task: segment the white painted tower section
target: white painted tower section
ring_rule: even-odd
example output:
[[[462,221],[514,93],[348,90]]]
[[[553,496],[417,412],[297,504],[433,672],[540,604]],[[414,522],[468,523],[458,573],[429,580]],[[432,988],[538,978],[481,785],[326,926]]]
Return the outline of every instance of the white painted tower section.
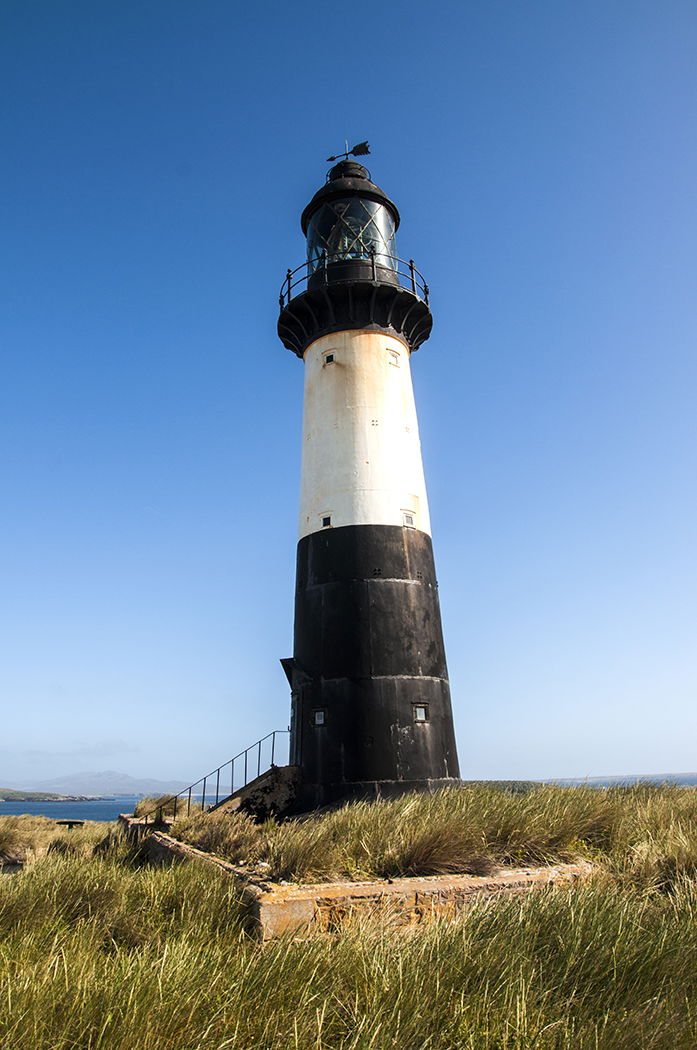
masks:
[[[299,538],[328,528],[355,525],[384,525],[413,527],[430,535],[430,523],[408,349],[400,339],[372,330],[351,330],[320,337],[304,353],[305,373],[301,494]]]

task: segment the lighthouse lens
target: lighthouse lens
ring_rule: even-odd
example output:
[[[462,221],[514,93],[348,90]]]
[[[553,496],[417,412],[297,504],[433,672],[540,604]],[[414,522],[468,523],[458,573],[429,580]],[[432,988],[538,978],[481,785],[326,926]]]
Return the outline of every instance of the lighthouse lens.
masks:
[[[308,226],[308,263],[312,272],[327,263],[356,259],[369,259],[374,253],[378,266],[396,270],[395,221],[388,209],[377,202],[361,198],[347,198],[325,203],[312,217]]]

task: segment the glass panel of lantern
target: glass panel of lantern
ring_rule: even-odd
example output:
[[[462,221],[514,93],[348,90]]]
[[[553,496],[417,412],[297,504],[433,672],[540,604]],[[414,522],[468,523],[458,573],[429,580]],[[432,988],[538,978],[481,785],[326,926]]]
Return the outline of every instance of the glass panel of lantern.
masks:
[[[311,218],[308,227],[307,241],[309,270],[313,271],[323,264],[323,253],[326,253],[327,263],[348,259],[368,259],[373,249],[378,265],[396,270],[395,224],[392,215],[385,206],[377,202],[361,198],[339,199],[323,205]]]

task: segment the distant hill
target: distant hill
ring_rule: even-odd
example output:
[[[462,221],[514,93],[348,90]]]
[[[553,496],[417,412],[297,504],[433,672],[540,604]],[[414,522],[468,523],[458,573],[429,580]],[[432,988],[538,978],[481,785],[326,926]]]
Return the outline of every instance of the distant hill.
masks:
[[[14,796],[26,801],[32,792],[42,799],[52,794],[62,796],[81,796],[150,795],[154,796],[177,793],[188,786],[188,782],[175,780],[169,781],[137,777],[111,770],[105,771],[76,773],[27,785]],[[642,782],[659,783],[673,783],[681,785],[697,785],[697,773],[680,773],[576,778],[556,778],[543,781],[499,781],[487,783],[517,791],[526,791],[535,784],[546,783],[572,786],[583,785],[601,787]],[[10,801],[17,789],[0,789],[0,797]]]
[[[31,785],[31,791],[57,793],[63,795],[89,795],[93,796],[118,795],[159,795],[179,792],[189,785],[186,781],[166,781],[149,778],[141,778],[111,770],[105,771],[76,773],[39,782]]]
[[[11,802],[15,801],[22,802],[30,801],[34,802],[53,801],[61,801],[65,800],[65,796],[58,794],[46,792],[38,792],[22,791],[6,788],[0,788],[0,802]]]
[[[617,776],[577,778],[557,778],[544,781],[544,783],[573,786],[589,786],[600,787],[646,783],[662,784],[664,783],[675,784],[684,786],[697,785],[697,773],[678,773],[676,774],[652,774]]]

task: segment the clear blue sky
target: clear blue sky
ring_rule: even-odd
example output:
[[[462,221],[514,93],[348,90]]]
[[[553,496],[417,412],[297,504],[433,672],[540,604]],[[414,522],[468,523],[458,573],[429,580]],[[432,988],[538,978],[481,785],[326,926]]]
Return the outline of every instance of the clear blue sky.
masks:
[[[0,493],[0,786],[90,768],[191,780],[288,718],[289,696],[278,658],[291,655],[303,367],[276,339],[277,293],[286,268],[303,261],[299,215],[344,139],[371,141],[370,171],[401,208],[400,254],[414,258],[432,286],[435,332],[413,361],[461,762],[465,777],[506,778],[688,771],[697,768],[696,356],[697,8],[692,0],[646,0],[350,4],[54,0],[5,0],[0,7],[1,272]]]

